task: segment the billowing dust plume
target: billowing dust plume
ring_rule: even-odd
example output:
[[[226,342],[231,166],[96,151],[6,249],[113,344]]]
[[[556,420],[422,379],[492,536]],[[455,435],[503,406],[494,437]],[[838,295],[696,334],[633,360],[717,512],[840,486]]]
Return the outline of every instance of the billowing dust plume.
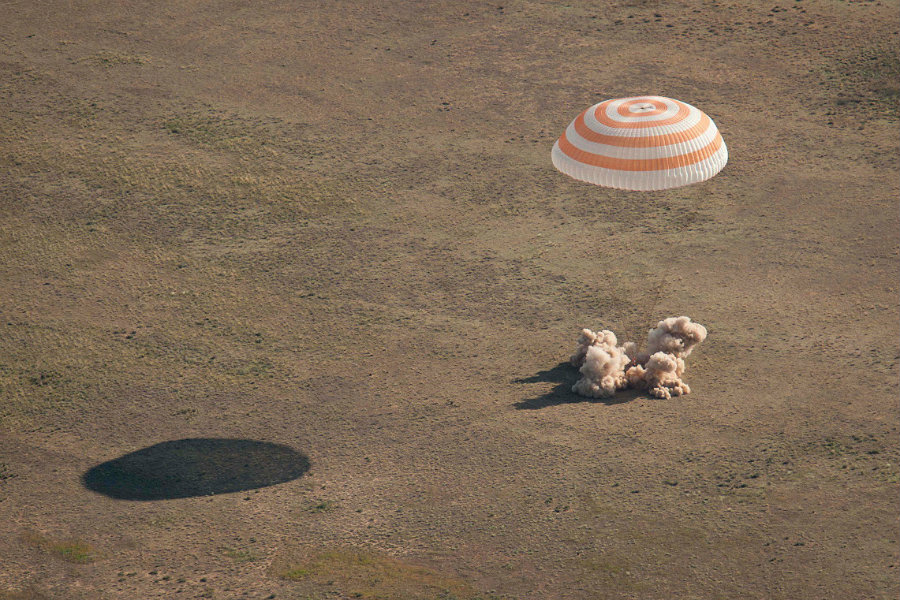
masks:
[[[596,333],[588,329],[583,329],[579,338],[578,347],[570,359],[573,365],[579,367],[583,377],[571,388],[577,393],[584,396],[602,398],[611,397],[617,390],[624,389],[627,385],[624,368],[630,360],[621,347],[617,346],[617,338],[613,332],[606,330]]]
[[[647,390],[653,397],[668,398],[690,393],[690,387],[681,379],[685,369],[684,359],[707,337],[707,330],[703,325],[691,321],[688,316],[666,318],[660,321],[655,328],[649,331],[646,351],[640,352],[634,342],[626,342],[620,347],[614,333],[607,330],[596,333],[588,329],[583,329],[578,340],[578,347],[570,360],[573,365],[580,368],[581,378],[571,389],[580,395],[598,398],[610,397],[618,390],[628,387]]]

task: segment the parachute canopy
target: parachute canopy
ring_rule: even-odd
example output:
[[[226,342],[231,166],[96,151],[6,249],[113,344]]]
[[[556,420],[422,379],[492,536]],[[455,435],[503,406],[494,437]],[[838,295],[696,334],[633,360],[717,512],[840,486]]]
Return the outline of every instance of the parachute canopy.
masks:
[[[554,166],[562,172],[576,179],[603,186],[621,189],[647,191],[673,188],[707,180],[719,172],[727,162],[727,148],[715,124],[705,113],[690,105],[673,99],[657,96],[638,96],[604,101],[588,108],[573,121],[554,145],[551,155]]]

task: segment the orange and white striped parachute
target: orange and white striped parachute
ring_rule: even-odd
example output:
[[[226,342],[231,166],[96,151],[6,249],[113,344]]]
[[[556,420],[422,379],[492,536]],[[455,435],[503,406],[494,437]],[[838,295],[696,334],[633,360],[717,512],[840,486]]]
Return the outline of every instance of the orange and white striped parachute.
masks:
[[[640,96],[603,101],[587,109],[574,120],[554,145],[551,156],[554,166],[562,172],[576,179],[603,186],[629,190],[651,191],[678,187],[706,180],[718,173],[727,163],[727,148],[716,126],[708,116],[697,108],[677,100],[658,96]]]

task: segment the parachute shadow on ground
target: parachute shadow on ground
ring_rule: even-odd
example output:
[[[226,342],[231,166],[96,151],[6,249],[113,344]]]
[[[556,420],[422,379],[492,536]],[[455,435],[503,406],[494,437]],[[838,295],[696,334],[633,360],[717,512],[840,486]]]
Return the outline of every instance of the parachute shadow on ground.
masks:
[[[589,402],[613,405],[626,403],[646,394],[633,390],[625,390],[617,393],[612,398],[589,398],[578,395],[572,391],[572,387],[580,377],[578,369],[572,366],[567,360],[550,369],[539,372],[531,377],[516,379],[515,383],[540,383],[544,382],[557,383],[549,392],[536,397],[530,398],[514,403],[515,408],[533,410],[561,404]]]
[[[286,445],[245,439],[209,438],[190,438],[159,443],[94,466],[82,475],[82,484],[88,489],[115,499],[146,501],[196,497],[243,491],[265,487],[297,479],[309,470],[309,458]]]

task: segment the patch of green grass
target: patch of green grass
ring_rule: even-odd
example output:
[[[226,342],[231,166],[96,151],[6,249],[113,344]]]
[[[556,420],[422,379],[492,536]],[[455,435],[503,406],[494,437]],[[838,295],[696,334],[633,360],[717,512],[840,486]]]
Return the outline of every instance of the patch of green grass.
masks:
[[[171,514],[169,515],[164,515],[156,517],[148,521],[148,524],[153,527],[167,528],[174,524],[177,520],[176,516]]]
[[[83,564],[94,562],[95,558],[95,553],[92,547],[86,543],[78,540],[70,540],[53,543],[50,547],[50,551],[66,561],[74,563]]]
[[[273,574],[281,578],[302,584],[306,591],[335,594],[345,597],[369,600],[476,600],[486,598],[461,578],[443,573],[396,558],[364,550],[342,549],[317,553],[299,561],[276,567]]]
[[[228,373],[234,375],[243,377],[247,376],[258,377],[269,375],[274,367],[273,363],[267,359],[263,358],[242,363],[228,369]]]
[[[256,561],[260,558],[253,550],[245,549],[225,548],[223,552],[226,556],[238,563],[243,563]]]
[[[94,548],[83,540],[72,538],[56,540],[35,532],[28,532],[23,537],[29,543],[48,553],[68,562],[78,564],[85,564],[95,562],[98,558],[98,554]]]
[[[339,507],[339,504],[333,501],[327,500],[323,500],[325,501],[318,502],[303,509],[307,512],[319,513],[324,512],[329,512],[335,510]]]

